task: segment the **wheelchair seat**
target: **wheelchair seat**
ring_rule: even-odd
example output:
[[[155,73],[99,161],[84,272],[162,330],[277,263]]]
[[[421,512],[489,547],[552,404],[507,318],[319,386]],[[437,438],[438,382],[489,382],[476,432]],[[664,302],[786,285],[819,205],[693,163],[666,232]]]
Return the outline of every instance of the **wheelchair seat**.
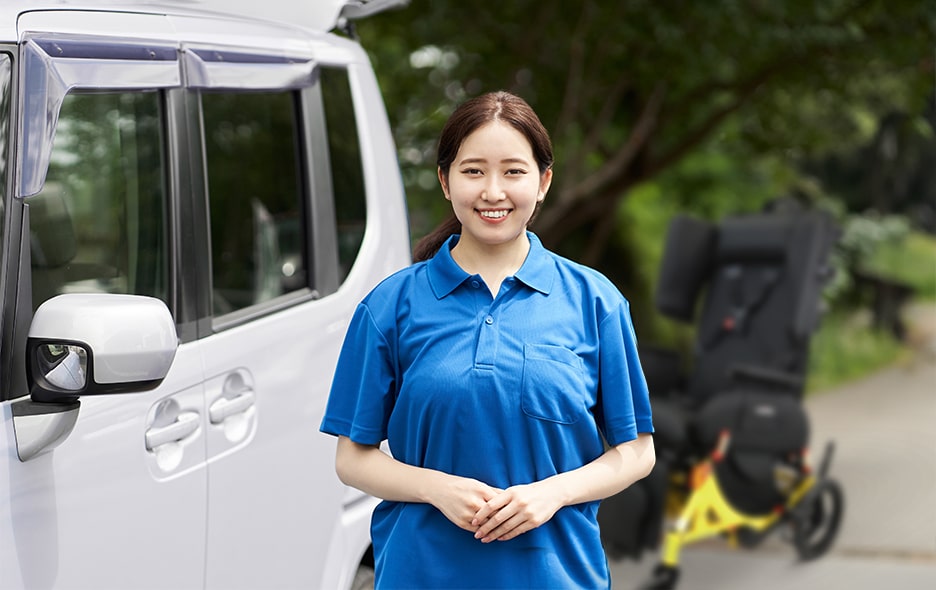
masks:
[[[738,510],[749,515],[767,514],[783,504],[790,491],[801,466],[802,451],[806,448],[809,435],[808,419],[800,403],[794,397],[751,392],[738,392],[715,397],[704,408],[690,426],[691,434],[699,448],[715,449],[723,436],[728,438],[724,442],[725,448],[715,466],[721,489],[730,504]]]

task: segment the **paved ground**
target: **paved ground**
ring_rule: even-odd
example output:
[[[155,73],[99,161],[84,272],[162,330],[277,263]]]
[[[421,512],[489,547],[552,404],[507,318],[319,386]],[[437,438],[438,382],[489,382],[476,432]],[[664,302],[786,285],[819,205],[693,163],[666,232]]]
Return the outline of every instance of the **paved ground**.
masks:
[[[798,563],[793,547],[779,538],[771,538],[756,550],[730,549],[719,539],[687,547],[683,552],[680,590],[779,590],[783,589],[916,590],[936,590],[936,306],[910,309],[911,338],[917,347],[913,357],[863,380],[810,397],[807,402],[813,434],[811,448],[817,454],[828,439],[836,442],[836,452],[831,472],[845,490],[846,512],[838,540],[830,553],[815,562]],[[648,577],[657,556],[647,555],[639,562],[624,560],[611,563],[615,590],[632,590]]]

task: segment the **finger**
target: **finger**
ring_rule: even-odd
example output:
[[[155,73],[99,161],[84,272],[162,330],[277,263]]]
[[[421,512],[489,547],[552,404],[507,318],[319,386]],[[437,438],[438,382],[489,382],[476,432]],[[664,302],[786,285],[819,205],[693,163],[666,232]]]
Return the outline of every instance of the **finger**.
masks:
[[[514,505],[511,503],[490,514],[486,521],[479,523],[479,528],[474,536],[479,539],[489,536],[494,531],[516,515],[517,511]]]
[[[535,527],[528,522],[514,528],[510,531],[505,534],[493,539],[494,540],[503,542],[504,541],[508,541],[517,537],[537,527]]]
[[[499,488],[489,487],[485,490],[485,494],[483,495],[485,502],[489,501],[495,497],[503,493],[505,490]]]
[[[470,521],[458,521],[454,523],[460,528],[464,530],[472,533],[476,532],[478,527],[473,525]]]
[[[497,512],[498,509],[493,507],[489,504],[485,503],[473,517],[471,524],[477,527],[485,525],[490,517]]]
[[[501,510],[510,502],[510,498],[505,494],[501,493],[487,501],[477,512],[472,520],[472,524],[476,526],[484,525],[493,514]]]
[[[496,527],[480,539],[482,543],[489,543],[498,540],[508,540],[515,537],[524,532],[525,520],[521,515],[515,514]],[[527,530],[533,527],[527,527]]]

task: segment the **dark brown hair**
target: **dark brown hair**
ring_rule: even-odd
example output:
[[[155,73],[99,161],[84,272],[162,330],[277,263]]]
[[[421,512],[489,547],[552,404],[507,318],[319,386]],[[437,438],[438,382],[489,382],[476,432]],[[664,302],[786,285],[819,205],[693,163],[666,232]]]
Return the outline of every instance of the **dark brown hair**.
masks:
[[[483,125],[493,121],[501,121],[509,124],[526,137],[529,142],[541,176],[553,165],[552,145],[547,131],[529,104],[520,97],[504,91],[496,91],[467,100],[456,108],[444,126],[439,139],[437,154],[437,165],[447,182],[450,168],[462,144],[468,136]],[[461,224],[453,214],[415,245],[413,257],[416,262],[430,259],[451,235],[461,231]]]

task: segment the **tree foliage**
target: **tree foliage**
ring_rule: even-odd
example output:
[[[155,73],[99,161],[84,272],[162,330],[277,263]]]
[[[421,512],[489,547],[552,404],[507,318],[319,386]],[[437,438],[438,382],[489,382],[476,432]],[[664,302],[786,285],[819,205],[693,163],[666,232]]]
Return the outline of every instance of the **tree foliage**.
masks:
[[[548,246],[604,270],[617,263],[614,245],[619,206],[635,187],[665,173],[701,147],[728,134],[732,156],[742,166],[763,155],[789,160],[822,152],[833,146],[852,145],[874,133],[867,123],[889,112],[921,113],[932,93],[936,4],[911,0],[785,0],[713,0],[705,2],[678,2],[670,0],[517,0],[494,4],[477,0],[414,0],[407,8],[362,21],[357,29],[373,60],[394,128],[410,202],[414,235],[427,231],[447,210],[435,183],[434,151],[437,134],[454,105],[468,97],[501,87],[518,93],[533,105],[552,134],[556,153],[555,181],[534,228]]]

